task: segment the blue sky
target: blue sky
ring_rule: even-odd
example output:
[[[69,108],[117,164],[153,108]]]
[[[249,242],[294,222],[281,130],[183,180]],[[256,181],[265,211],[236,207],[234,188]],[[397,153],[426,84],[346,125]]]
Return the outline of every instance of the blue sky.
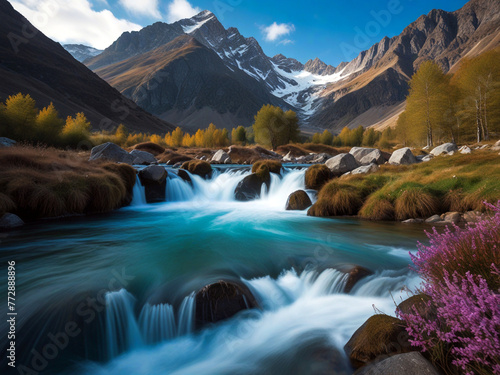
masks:
[[[334,65],[353,59],[362,50],[366,49],[386,36],[391,37],[398,34],[410,23],[435,8],[451,11],[458,9],[465,4],[466,0],[393,0],[383,1],[353,0],[349,1],[325,0],[312,2],[255,0],[42,0],[16,0],[10,2],[34,24],[50,37],[62,43],[82,43],[104,49],[124,31],[135,30],[158,21],[170,22],[187,17],[201,10],[207,9],[215,13],[224,27],[236,26],[245,37],[252,36],[258,40],[266,54],[270,56],[280,53],[303,62],[318,57],[327,63]],[[50,9],[54,1],[59,5]]]

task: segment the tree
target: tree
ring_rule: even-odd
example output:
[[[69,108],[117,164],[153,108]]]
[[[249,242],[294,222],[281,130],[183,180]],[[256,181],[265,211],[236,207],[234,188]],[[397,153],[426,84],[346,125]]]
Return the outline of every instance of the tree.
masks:
[[[434,131],[442,125],[442,116],[446,111],[448,104],[446,98],[448,87],[448,80],[439,66],[434,61],[425,61],[413,76],[410,81],[410,91],[407,100],[407,119],[411,118],[413,123],[412,127],[419,133],[416,138],[424,134],[426,138],[428,147],[432,147],[434,143]]]
[[[467,122],[475,124],[476,141],[489,140],[489,134],[491,127],[496,128],[500,127],[500,114],[497,109],[500,104],[500,52],[496,51],[489,51],[471,59],[464,59],[461,63],[451,82],[460,89],[460,100],[462,109],[459,113],[460,117]]]
[[[33,137],[34,140],[47,144],[53,145],[58,143],[59,137],[62,130],[64,126],[64,120],[58,116],[60,115],[51,102],[50,105],[44,108],[40,111],[36,117],[35,122],[35,127]]]
[[[180,127],[177,127],[172,133],[171,138],[171,142],[170,146],[177,147],[178,147],[182,146],[183,136],[184,138],[184,133]]]
[[[296,141],[299,137],[299,130],[298,119],[295,112],[291,111],[284,112],[281,108],[270,105],[264,105],[259,111],[255,117],[255,121],[253,127],[256,142],[276,149],[279,145],[287,144],[291,141]]]
[[[396,132],[397,136],[404,146],[407,146],[408,142],[408,126],[407,111],[403,111],[398,118],[396,128]]]
[[[35,130],[35,122],[38,111],[35,100],[28,94],[24,96],[21,92],[17,94],[10,96],[6,101],[4,114],[6,118],[7,126],[3,131],[6,137],[13,138],[17,140],[32,140]]]
[[[242,126],[238,126],[237,128],[233,128],[231,134],[231,138],[233,143],[236,144],[245,144],[247,140],[246,137],[246,132],[244,127]]]
[[[373,147],[380,137],[380,132],[376,131],[372,128],[367,128],[363,134],[362,145],[364,146]]]
[[[117,128],[115,132],[115,136],[116,142],[120,144],[120,145],[124,145],[126,142],[129,135],[129,132],[127,128],[122,124],[120,124]]]
[[[328,145],[332,145],[333,138],[333,134],[329,131],[325,129],[323,133],[320,135],[319,139],[321,144]]]
[[[83,142],[87,142],[90,137],[91,125],[84,114],[85,113],[77,113],[75,117],[68,116],[65,125],[62,130],[62,136],[64,143],[71,147],[75,147],[79,146]]]

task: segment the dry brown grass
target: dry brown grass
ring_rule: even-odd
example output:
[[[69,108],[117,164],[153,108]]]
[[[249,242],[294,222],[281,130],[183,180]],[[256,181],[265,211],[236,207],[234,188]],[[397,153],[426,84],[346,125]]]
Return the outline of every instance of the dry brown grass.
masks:
[[[277,174],[281,174],[282,165],[281,162],[274,160],[260,160],[253,164],[252,169],[252,173],[255,173],[259,171],[263,166],[267,167],[269,172]]]
[[[305,185],[307,189],[320,190],[324,185],[326,183],[333,178],[332,172],[330,170],[326,165],[322,164],[316,164],[308,168],[305,174]]]
[[[0,210],[12,212],[17,214],[26,220],[49,217],[55,217],[73,214],[83,214],[97,212],[107,212],[120,207],[128,203],[132,196],[132,190],[135,183],[135,171],[131,166],[104,162],[89,162],[76,153],[52,149],[28,147],[13,147],[0,149]]]
[[[195,174],[204,178],[208,177],[212,172],[212,168],[209,162],[198,160],[190,160],[192,161],[187,161],[182,164],[181,169],[187,170],[188,171],[193,174]]]
[[[395,216],[397,220],[405,220],[413,218],[427,218],[439,212],[440,212],[440,203],[438,199],[423,189],[414,188],[404,191],[395,201],[394,207],[395,209]]]
[[[333,216],[345,216],[356,215],[361,207],[363,202],[360,190],[354,186],[340,183],[334,180],[324,186],[321,190],[318,196],[318,201],[309,209],[308,214],[310,216],[326,217]]]
[[[190,156],[183,154],[170,150],[166,150],[161,154],[157,155],[157,159],[158,159],[160,163],[164,163],[172,165],[179,163],[182,163],[194,159]]]
[[[307,155],[311,153],[325,153],[330,155],[335,156],[341,153],[346,153],[350,151],[350,147],[344,147],[338,148],[331,146],[320,144],[308,143],[303,144],[290,144],[277,147],[277,152],[283,155],[287,155],[290,151],[293,157],[298,157]]]
[[[136,145],[131,148],[134,149],[148,152],[156,156],[157,156],[164,153],[165,152],[165,148],[155,143],[151,142],[144,142]]]
[[[360,217],[367,219],[373,220],[386,221],[390,221],[395,219],[395,209],[393,205],[389,200],[379,196],[373,195],[366,200],[359,212]]]

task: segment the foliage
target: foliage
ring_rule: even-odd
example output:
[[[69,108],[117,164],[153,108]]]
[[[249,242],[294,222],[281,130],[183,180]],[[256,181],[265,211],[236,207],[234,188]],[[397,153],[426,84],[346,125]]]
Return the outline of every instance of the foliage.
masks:
[[[500,273],[499,269],[500,253],[500,201],[495,205],[488,205],[494,212],[494,216],[489,216],[465,228],[448,229],[441,233],[434,230],[429,235],[430,245],[419,244],[418,254],[411,256],[417,270],[424,281],[423,292],[430,297],[428,307],[435,310],[436,316],[431,320],[416,309],[409,313],[399,313],[406,322],[411,339],[412,345],[420,347],[424,351],[429,351],[434,362],[441,366],[446,373],[454,372],[448,365],[449,360],[443,352],[450,352],[452,365],[460,368],[468,374],[500,374]]]
[[[270,105],[264,105],[259,111],[255,117],[253,128],[255,135],[255,141],[260,144],[271,147],[276,150],[278,146],[287,144],[293,141],[297,141],[299,137],[299,130],[298,119],[295,112],[291,111],[284,112],[281,108]]]
[[[90,138],[91,125],[83,113],[78,113],[75,117],[67,116],[66,123],[63,128],[61,134],[62,139],[63,143],[72,147],[76,147],[80,145],[85,142],[88,142]]]
[[[238,126],[237,128],[233,128],[231,134],[231,139],[233,144],[238,144],[242,145],[246,143],[247,142],[246,131],[244,127],[242,126]]]

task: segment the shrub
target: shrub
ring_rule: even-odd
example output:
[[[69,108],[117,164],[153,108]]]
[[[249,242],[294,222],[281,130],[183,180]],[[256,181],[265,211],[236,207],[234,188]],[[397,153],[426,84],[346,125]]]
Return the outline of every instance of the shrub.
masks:
[[[500,220],[500,200],[495,206],[487,205],[494,211],[494,215],[481,220],[462,229],[457,227],[439,233],[435,229],[429,234],[430,242],[428,246],[419,244],[417,254],[412,256],[412,260],[424,282],[422,292],[431,298],[426,305],[435,311],[435,317],[431,320],[417,309],[412,312],[398,313],[406,323],[412,345],[420,347],[424,351],[429,351],[433,361],[447,373],[456,373],[454,367],[450,369],[449,362],[467,374],[500,374],[500,272],[499,268]]]
[[[403,191],[395,201],[394,208],[395,206],[395,216],[397,220],[404,220],[412,218],[427,218],[439,212],[440,205],[438,199],[428,192],[421,188],[410,188]]]

